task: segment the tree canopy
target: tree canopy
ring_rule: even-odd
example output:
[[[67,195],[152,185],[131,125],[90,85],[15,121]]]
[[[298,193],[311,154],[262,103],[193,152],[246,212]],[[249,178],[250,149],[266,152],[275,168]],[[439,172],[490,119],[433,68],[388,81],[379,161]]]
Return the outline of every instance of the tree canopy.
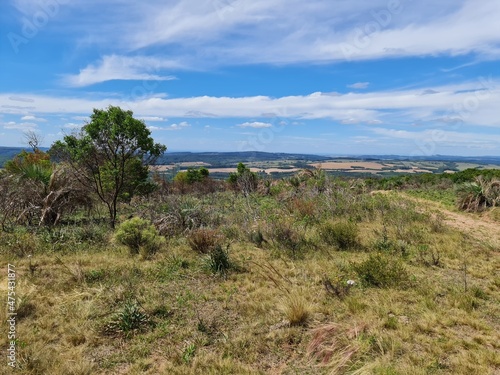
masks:
[[[120,200],[130,199],[134,195],[147,191],[148,166],[164,153],[166,149],[164,145],[154,142],[150,131],[144,122],[133,117],[133,112],[124,110],[119,107],[110,106],[106,109],[94,109],[90,118],[90,122],[83,126],[79,133],[65,136],[63,140],[55,142],[49,152],[56,158],[69,164],[76,179],[96,193],[100,200],[105,203],[109,211],[111,226],[115,225],[117,213],[117,205]]]

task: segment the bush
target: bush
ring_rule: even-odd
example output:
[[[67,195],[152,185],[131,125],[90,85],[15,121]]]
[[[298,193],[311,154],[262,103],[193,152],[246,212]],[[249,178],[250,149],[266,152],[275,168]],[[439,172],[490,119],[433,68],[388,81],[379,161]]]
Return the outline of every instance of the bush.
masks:
[[[111,321],[105,326],[105,332],[109,334],[123,334],[127,336],[144,328],[151,322],[145,312],[143,312],[137,302],[127,301],[122,310],[115,315]]]
[[[358,228],[356,224],[351,222],[344,221],[342,222],[333,223],[329,222],[325,223],[321,226],[319,231],[321,239],[328,245],[336,247],[341,250],[346,250],[354,248],[358,243],[358,236],[359,232]]]
[[[136,217],[134,217],[120,224],[115,234],[115,239],[120,243],[126,246],[130,249],[131,254],[138,254],[140,253],[145,256],[149,256],[159,250],[161,246],[165,243],[165,239],[159,236],[154,226],[147,220]]]
[[[222,243],[223,239],[222,235],[219,231],[211,229],[201,228],[192,231],[188,237],[188,241],[191,249],[198,253],[203,254],[207,254],[209,253]]]
[[[458,197],[457,202],[458,208],[462,210],[474,212],[481,211],[489,207],[494,207],[500,205],[500,180],[490,180],[485,179],[481,176],[478,176],[474,182],[467,182],[460,186],[457,190]]]
[[[303,233],[296,230],[292,227],[287,224],[281,223],[276,223],[271,234],[272,241],[276,247],[289,251],[291,256],[294,258],[298,257],[300,251],[306,246],[307,242],[305,237]]]
[[[261,230],[259,229],[257,229],[250,232],[249,237],[250,241],[256,245],[257,247],[262,248],[263,243],[267,242]]]
[[[353,268],[358,274],[361,280],[367,285],[381,288],[390,287],[399,287],[404,288],[408,286],[410,281],[410,278],[408,273],[402,262],[398,259],[380,254],[371,254],[367,260],[359,264],[353,266]]]
[[[225,276],[228,272],[233,266],[230,260],[229,255],[229,246],[227,246],[225,250],[221,245],[216,245],[214,249],[209,253],[208,258],[208,267],[212,273],[221,275]]]

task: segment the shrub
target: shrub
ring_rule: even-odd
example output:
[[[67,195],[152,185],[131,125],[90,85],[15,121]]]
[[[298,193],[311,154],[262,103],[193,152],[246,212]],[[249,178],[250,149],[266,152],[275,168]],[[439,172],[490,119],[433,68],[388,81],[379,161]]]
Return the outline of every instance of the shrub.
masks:
[[[160,249],[161,246],[165,243],[165,239],[159,236],[154,226],[147,220],[136,217],[134,217],[120,224],[115,234],[115,239],[120,243],[126,246],[130,249],[131,254],[136,254],[141,253],[141,255],[146,256],[153,254]]]
[[[355,280],[346,280],[341,277],[339,277],[332,281],[331,279],[325,276],[323,279],[323,284],[325,288],[326,293],[330,296],[334,296],[342,300],[349,294],[352,288],[355,284]]]
[[[500,180],[496,179],[489,181],[480,176],[473,182],[467,182],[460,186],[457,190],[458,197],[457,202],[458,207],[462,210],[475,212],[483,210],[489,207],[492,207],[500,205]]]
[[[228,272],[233,266],[229,256],[229,245],[225,249],[220,245],[216,245],[209,254],[207,259],[208,267],[212,273],[221,275],[225,276]]]
[[[201,228],[191,231],[191,232],[188,238],[189,246],[190,244],[191,249],[198,253],[203,254],[208,254],[223,242],[223,237],[219,231],[211,229]]]
[[[267,242],[263,235],[262,231],[259,229],[257,229],[250,232],[249,237],[250,241],[256,245],[257,247],[261,248],[264,242]]]
[[[354,248],[358,243],[358,237],[359,231],[357,226],[355,223],[344,221],[340,222],[334,223],[329,222],[325,223],[321,226],[319,231],[321,239],[328,245],[336,247],[341,250],[346,250]]]
[[[299,218],[303,220],[307,220],[311,221],[315,219],[316,213],[316,205],[314,201],[301,199],[300,198],[296,198],[291,201],[289,209],[291,212],[296,214]]]
[[[110,322],[105,326],[105,332],[109,334],[123,334],[127,336],[146,327],[150,322],[149,318],[139,305],[137,302],[128,300],[125,304],[122,310],[116,314]]]
[[[367,260],[359,264],[353,266],[353,268],[358,274],[361,280],[367,285],[381,288],[388,287],[399,287],[404,288],[409,285],[410,278],[406,269],[401,260],[381,254],[371,254]]]
[[[271,234],[271,237],[275,246],[282,249],[286,250],[290,252],[292,257],[296,258],[299,254],[299,251],[304,248],[307,242],[303,233],[296,230],[292,227],[286,224],[282,223],[276,223]]]

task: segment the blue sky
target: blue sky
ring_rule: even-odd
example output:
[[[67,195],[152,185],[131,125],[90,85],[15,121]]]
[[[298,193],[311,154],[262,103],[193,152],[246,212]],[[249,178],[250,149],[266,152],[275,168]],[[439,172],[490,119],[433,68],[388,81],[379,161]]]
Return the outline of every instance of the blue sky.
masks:
[[[144,120],[157,141],[166,144],[169,150],[210,151],[260,151],[334,154],[467,155],[500,155],[500,2],[487,0],[240,0],[3,0],[0,5],[0,146],[23,146],[23,132],[31,130],[43,135],[44,147],[85,124],[92,109],[118,105]]]

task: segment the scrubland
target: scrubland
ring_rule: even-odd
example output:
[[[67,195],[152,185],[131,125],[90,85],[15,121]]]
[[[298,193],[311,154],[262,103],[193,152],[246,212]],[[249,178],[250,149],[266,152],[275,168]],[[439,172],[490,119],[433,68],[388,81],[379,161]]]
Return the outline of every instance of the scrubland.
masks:
[[[217,183],[200,189],[174,189],[166,184],[148,197],[136,198],[120,207],[119,227],[112,231],[97,206],[90,212],[76,212],[53,227],[13,226],[0,233],[0,250],[3,267],[0,287],[5,297],[7,285],[6,264],[16,266],[17,330],[17,370],[19,374],[375,374],[496,374],[500,373],[500,264],[498,234],[493,233],[500,222],[498,207],[485,208],[481,214],[459,211],[442,188],[404,192],[371,186],[363,180],[340,180],[313,173],[291,180],[261,182],[255,191],[230,190]],[[464,230],[448,218],[446,209],[471,220],[487,222],[491,231]],[[0,346],[7,347],[6,330],[1,331]],[[10,369],[2,363],[0,372],[8,374]],[[7,320],[5,307],[0,320]]]

